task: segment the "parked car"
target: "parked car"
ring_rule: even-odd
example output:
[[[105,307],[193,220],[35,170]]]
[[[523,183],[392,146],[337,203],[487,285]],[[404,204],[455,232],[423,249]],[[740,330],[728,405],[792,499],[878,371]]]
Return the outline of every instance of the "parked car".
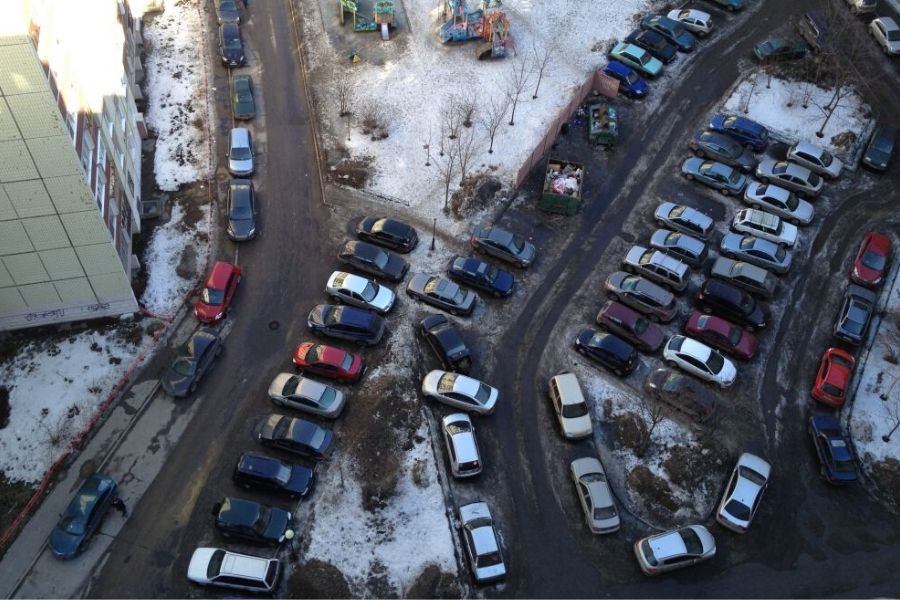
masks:
[[[658,229],[651,235],[650,246],[665,252],[693,267],[701,266],[707,255],[707,248],[706,243],[690,235],[665,229]]]
[[[443,277],[424,274],[416,274],[409,280],[406,290],[408,295],[428,304],[447,311],[455,315],[469,315],[473,312],[477,298],[476,294],[470,290],[465,289]]]
[[[570,470],[589,530],[595,534],[607,534],[620,530],[620,520],[602,463],[595,457],[584,457],[573,460],[570,465]]]
[[[766,299],[771,298],[774,294],[777,283],[773,275],[764,269],[748,263],[720,256],[714,263],[710,272],[710,276],[724,280],[757,296]]]
[[[631,373],[638,365],[638,357],[636,349],[628,342],[611,333],[586,328],[581,330],[576,337],[574,343],[576,351],[609,369],[619,377],[623,377]]]
[[[195,392],[200,380],[211,367],[216,357],[221,354],[223,347],[223,341],[214,329],[203,327],[194,332],[179,352],[179,354],[160,377],[160,385],[166,393],[173,397],[185,397]]]
[[[338,260],[359,270],[397,283],[402,280],[408,272],[409,264],[397,255],[372,244],[366,242],[351,240],[346,240],[338,254]]]
[[[822,178],[808,169],[792,162],[771,160],[767,159],[759,163],[756,170],[756,176],[764,183],[773,182],[779,186],[793,191],[802,197],[818,197],[823,190],[824,182]]]
[[[256,218],[257,213],[254,188],[251,179],[232,179],[229,183],[227,202],[228,218],[227,233],[230,239],[236,242],[248,241],[254,238],[257,232]]]
[[[757,161],[753,153],[731,137],[722,133],[706,130],[697,130],[688,143],[689,148],[700,158],[709,158],[738,169],[745,173],[749,173],[755,168]]]
[[[732,12],[740,10],[744,7],[744,0],[708,0],[726,9],[727,10]]]
[[[644,382],[644,390],[657,401],[702,423],[707,421],[714,415],[717,403],[716,396],[708,386],[687,375],[663,368],[654,371]]]
[[[417,246],[418,238],[416,230],[411,226],[403,222],[384,217],[365,217],[357,225],[356,232],[359,238],[368,242],[384,246],[401,253],[409,253]]]
[[[682,165],[681,172],[688,180],[695,180],[721,192],[725,195],[732,194],[740,194],[747,184],[748,178],[732,167],[716,161],[693,157],[685,160]]]
[[[666,337],[662,329],[637,312],[621,303],[613,301],[607,301],[596,316],[596,322],[598,326],[624,339],[643,351],[648,352],[656,352],[664,342]]]
[[[798,142],[789,147],[787,154],[787,159],[800,165],[828,179],[835,179],[839,176],[843,168],[843,163],[826,150],[808,142]]]
[[[214,323],[222,319],[230,308],[237,286],[241,279],[241,268],[236,265],[222,261],[217,261],[213,266],[201,292],[199,301],[194,307],[194,315],[201,323]]]
[[[88,547],[91,539],[98,531],[114,500],[117,496],[118,483],[110,477],[99,473],[94,473],[83,482],[50,534],[47,543],[52,553],[59,558],[66,559],[73,558]]]
[[[761,62],[769,62],[798,60],[804,58],[807,53],[807,47],[805,43],[794,39],[784,38],[769,38],[755,45],[753,51],[757,59]]]
[[[619,91],[628,97],[637,99],[645,97],[649,91],[649,86],[645,80],[633,69],[626,65],[616,60],[611,60],[603,69],[604,74],[619,81]]]
[[[213,508],[216,529],[226,538],[235,538],[253,543],[279,545],[285,541],[287,531],[291,530],[292,524],[292,517],[291,513],[280,508],[268,506],[254,501],[230,497],[225,497],[221,502],[217,502]]]
[[[233,117],[237,120],[248,120],[253,119],[256,115],[256,107],[253,89],[252,79],[250,75],[239,75],[233,77],[232,111]]]
[[[737,533],[745,533],[749,527],[758,510],[761,499],[767,487],[771,471],[771,465],[761,458],[750,453],[743,453],[739,458],[730,478],[716,513],[716,522]]]
[[[742,328],[718,316],[705,314],[699,310],[694,310],[686,323],[684,330],[691,337],[701,341],[719,350],[741,359],[748,360],[754,356],[757,348],[757,342],[754,336]]]
[[[484,584],[504,579],[506,575],[506,569],[501,548],[491,513],[487,504],[482,501],[459,506],[460,535],[472,570],[473,576],[477,584]]]
[[[592,423],[589,409],[575,374],[570,372],[562,372],[550,378],[548,384],[548,394],[562,434],[567,439],[579,439],[590,437],[593,431]]]
[[[662,62],[655,58],[646,50],[634,45],[618,41],[608,53],[609,59],[617,61],[630,67],[649,77],[656,77],[662,72],[663,68]]]
[[[637,540],[634,544],[634,550],[639,566],[646,575],[655,575],[692,565],[711,558],[715,555],[716,549],[715,540],[708,530],[703,525],[693,525],[686,527],[657,534]]]
[[[681,24],[667,17],[659,15],[647,15],[641,21],[640,25],[642,29],[654,31],[660,35],[670,43],[676,46],[678,50],[685,52],[691,52],[696,47],[697,43],[695,36],[684,28]]]
[[[216,7],[217,22],[220,24],[227,23],[240,23],[240,12],[236,3],[235,0],[217,0]]]
[[[234,483],[247,489],[257,489],[278,492],[296,499],[308,495],[314,484],[315,472],[312,468],[302,465],[283,461],[270,457],[250,452],[245,452],[239,457],[232,475]]]
[[[690,269],[686,264],[679,260],[658,250],[648,249],[642,246],[636,245],[630,248],[623,261],[623,267],[626,271],[640,275],[665,285],[677,292],[684,291],[690,280]]]
[[[396,298],[394,292],[385,286],[380,285],[374,281],[357,275],[341,271],[334,271],[329,278],[325,287],[325,292],[336,301],[345,303],[349,305],[374,311],[382,315],[387,314],[394,306]]]
[[[665,38],[655,31],[649,30],[635,29],[623,40],[627,43],[633,44],[647,50],[653,56],[665,64],[671,63],[677,57],[677,47],[668,42]]]
[[[300,372],[313,374],[322,377],[338,380],[345,383],[356,383],[366,371],[366,367],[362,358],[359,354],[351,353],[336,347],[312,342],[304,342],[299,345],[293,354],[292,360]]]
[[[870,139],[862,158],[862,163],[871,168],[880,171],[885,171],[890,161],[895,148],[897,134],[897,130],[895,127],[883,125],[877,125],[874,133]]]
[[[732,362],[713,349],[703,343],[681,335],[674,335],[667,342],[663,349],[663,358],[670,367],[677,367],[692,375],[716,384],[723,388],[731,386],[736,378],[736,370]]]
[[[620,271],[616,271],[608,277],[605,284],[608,295],[648,316],[651,321],[670,322],[677,314],[677,308],[673,294],[661,287],[641,277]]]
[[[349,306],[321,304],[314,307],[309,313],[307,323],[309,329],[315,336],[322,335],[339,339],[344,339],[363,344],[372,345],[379,343],[385,331],[385,322],[383,318],[369,311]]]
[[[229,23],[223,23],[219,28],[219,44],[221,61],[226,68],[233,68],[245,65],[245,55],[239,27],[237,23],[231,22]]]
[[[660,227],[668,227],[707,241],[712,234],[714,223],[710,217],[693,208],[669,202],[662,202],[655,211],[654,217]]]
[[[333,435],[331,431],[305,419],[291,417],[271,412],[262,423],[257,435],[258,440],[263,446],[276,448],[299,455],[312,460],[320,460],[326,457],[332,447]]]
[[[748,118],[735,115],[720,113],[713,116],[709,124],[709,129],[729,136],[756,152],[764,151],[768,143],[769,135],[768,130],[762,125]]]
[[[818,401],[838,409],[842,407],[845,402],[855,364],[855,360],[851,354],[842,349],[830,346],[823,355],[811,392],[811,396]]]
[[[418,330],[438,357],[444,369],[465,374],[469,373],[472,365],[472,360],[470,352],[459,332],[444,315],[434,314],[425,318],[420,322]]]
[[[808,427],[820,466],[820,472],[827,482],[836,485],[849,484],[857,481],[857,470],[849,441],[842,432],[839,421],[830,415],[816,415],[810,417]]]
[[[823,51],[828,40],[828,23],[823,13],[816,10],[812,10],[805,13],[798,18],[796,25],[798,31],[800,35],[807,43],[814,52],[818,53]]]
[[[302,376],[289,373],[279,373],[269,386],[268,393],[274,404],[278,406],[285,406],[322,417],[332,419],[337,418],[345,407],[345,398],[343,393],[333,387]]]
[[[874,291],[854,284],[848,284],[839,314],[832,333],[836,338],[855,346],[859,346],[863,341],[866,335],[868,327],[874,313],[877,295]]]
[[[814,207],[808,201],[798,198],[796,194],[774,184],[767,184],[751,181],[747,186],[744,196],[744,202],[753,208],[759,210],[763,209],[767,212],[774,214],[794,225],[807,225],[812,222],[815,212]]]
[[[683,9],[675,9],[668,12],[667,17],[679,23],[686,29],[692,33],[700,37],[705,37],[713,31],[713,22],[710,14],[700,10],[685,8]]]
[[[792,224],[783,221],[780,217],[757,209],[747,208],[737,211],[732,222],[732,230],[742,233],[748,233],[786,247],[792,247],[796,244],[798,237],[798,228]]]
[[[236,127],[231,129],[229,137],[228,166],[228,171],[233,175],[237,177],[248,177],[252,175],[255,169],[253,156],[254,156],[250,131],[244,127]]]
[[[502,260],[515,264],[520,267],[525,268],[532,264],[536,256],[536,249],[533,244],[506,230],[496,227],[476,227],[470,240],[472,246],[475,252],[483,252],[494,256]]]
[[[736,322],[751,332],[765,328],[767,324],[768,316],[762,306],[747,292],[729,283],[713,278],[707,278],[695,296],[695,304],[704,313],[714,313],[733,322]]]
[[[857,15],[874,12],[877,7],[877,0],[845,0],[853,13]]]
[[[496,297],[508,297],[514,292],[514,276],[507,271],[501,270],[491,264],[474,257],[453,256],[448,264],[447,273],[450,278],[470,287],[484,291]]]
[[[259,593],[274,593],[281,572],[280,560],[274,558],[268,558],[241,554],[217,548],[197,547],[192,555],[188,568],[187,578],[194,583],[230,588]]]
[[[885,16],[873,19],[869,25],[869,32],[875,40],[881,47],[884,53],[890,55],[900,55],[900,28],[892,17]]]
[[[850,278],[855,283],[867,287],[874,288],[881,285],[887,272],[892,249],[892,244],[890,239],[878,232],[866,232],[857,254],[851,271]]]
[[[730,258],[752,264],[782,275],[788,272],[792,263],[792,254],[781,246],[772,242],[748,234],[726,233],[720,243],[720,254]]]
[[[482,465],[473,423],[468,415],[464,413],[454,413],[442,418],[442,433],[447,450],[452,475],[457,478],[465,478],[477,475],[482,472]]]
[[[426,375],[422,383],[422,392],[426,396],[453,407],[483,415],[493,414],[499,395],[498,390],[476,379],[461,374],[439,370],[433,370]]]

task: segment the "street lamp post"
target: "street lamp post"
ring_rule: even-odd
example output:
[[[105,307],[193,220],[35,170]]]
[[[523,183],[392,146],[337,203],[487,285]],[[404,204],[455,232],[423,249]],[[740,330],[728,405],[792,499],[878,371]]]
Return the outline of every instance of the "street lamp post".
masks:
[[[284,534],[285,543],[288,547],[292,559],[295,563],[298,559],[296,549],[294,544],[295,532],[291,529],[287,529]]]

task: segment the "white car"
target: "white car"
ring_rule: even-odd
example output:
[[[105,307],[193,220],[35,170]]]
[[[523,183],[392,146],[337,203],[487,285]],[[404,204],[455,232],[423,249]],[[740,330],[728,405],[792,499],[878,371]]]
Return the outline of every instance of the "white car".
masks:
[[[738,533],[745,533],[757,511],[764,492],[767,486],[771,470],[770,464],[758,456],[748,453],[742,453],[735,467],[717,510],[716,519],[719,523],[729,529]]]
[[[692,525],[679,529],[661,533],[637,540],[634,544],[634,550],[636,557],[643,572],[648,575],[655,575],[695,564],[713,557],[716,552],[715,540],[707,528],[701,525]]]
[[[677,367],[704,380],[712,382],[724,388],[733,384],[736,377],[736,369],[733,363],[715,350],[703,343],[682,335],[673,335],[664,346],[663,353],[664,360],[671,366]]]
[[[461,374],[439,370],[433,370],[426,375],[422,383],[422,391],[425,396],[433,398],[440,402],[468,412],[485,415],[494,413],[499,394],[498,390],[476,379]]]
[[[459,507],[460,528],[464,546],[470,563],[473,575],[477,583],[487,583],[503,579],[506,575],[506,570],[500,545],[488,505],[483,502],[476,502]]]
[[[894,20],[890,17],[880,17],[873,20],[869,26],[869,32],[882,48],[886,54],[895,55],[900,54],[900,28]]]
[[[549,396],[560,426],[562,434],[566,439],[578,439],[588,437],[592,434],[592,424],[590,412],[575,373],[565,372],[552,377],[549,382]]]
[[[190,581],[203,585],[211,585],[231,588],[254,592],[272,593],[275,589],[280,573],[280,561],[274,558],[266,558],[240,554],[217,548],[205,547],[197,547],[194,552],[189,563],[187,576]]]
[[[686,29],[702,37],[707,36],[713,29],[713,24],[711,15],[703,11],[692,9],[676,9],[670,11],[667,15],[668,18],[680,23]]]
[[[737,211],[733,219],[731,228],[735,231],[743,233],[748,233],[787,247],[792,247],[796,244],[798,237],[798,228],[794,225],[785,222],[777,216],[757,209],[746,208]]]
[[[338,418],[345,405],[345,398],[342,392],[331,386],[291,373],[280,373],[274,378],[267,391],[274,404],[288,407],[320,416],[326,418]]]
[[[362,308],[376,311],[380,314],[388,314],[395,302],[395,294],[390,289],[364,277],[341,271],[334,271],[329,278],[324,291],[337,301]]]
[[[792,161],[814,172],[824,176],[829,179],[834,179],[839,176],[843,168],[844,163],[822,148],[813,144],[806,142],[798,142],[790,147],[787,154],[788,160]]]
[[[466,413],[454,413],[442,418],[442,431],[448,454],[452,475],[457,478],[464,478],[478,475],[483,470],[473,423]]]
[[[763,209],[776,215],[793,224],[807,225],[812,222],[816,211],[811,203],[800,198],[794,193],[773,184],[766,184],[753,181],[747,187],[743,198],[745,203],[758,210]]]
[[[574,460],[570,466],[572,475],[580,501],[586,517],[587,524],[591,532],[597,534],[613,533],[620,528],[620,520],[602,464],[598,459],[591,457],[585,457]]]

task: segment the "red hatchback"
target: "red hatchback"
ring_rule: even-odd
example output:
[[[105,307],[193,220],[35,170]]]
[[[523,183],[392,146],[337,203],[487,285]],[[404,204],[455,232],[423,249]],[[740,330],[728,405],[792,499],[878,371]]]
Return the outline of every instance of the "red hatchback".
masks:
[[[241,278],[241,267],[222,261],[216,261],[202,291],[200,301],[195,305],[194,314],[199,321],[206,323],[215,323],[223,318],[231,303],[237,286]]]
[[[815,382],[811,390],[811,395],[815,400],[839,409],[844,403],[855,363],[854,357],[840,348],[830,347],[825,352],[822,358]]]
[[[685,326],[685,332],[692,337],[741,359],[749,359],[754,356],[757,348],[757,342],[754,336],[740,327],[720,317],[705,314],[694,309]]]
[[[891,251],[891,240],[884,235],[876,232],[869,232],[865,235],[854,262],[850,277],[853,282],[870,288],[880,286],[886,273]]]
[[[293,363],[302,371],[328,378],[335,379],[350,383],[358,381],[362,376],[366,369],[361,356],[332,346],[311,342],[304,342],[293,352]]]

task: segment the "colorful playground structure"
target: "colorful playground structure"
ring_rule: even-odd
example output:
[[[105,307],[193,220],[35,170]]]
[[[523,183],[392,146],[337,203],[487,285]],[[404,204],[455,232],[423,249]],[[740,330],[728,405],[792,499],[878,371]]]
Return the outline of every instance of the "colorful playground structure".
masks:
[[[373,9],[373,18],[371,19],[359,14],[359,3],[355,0],[338,0],[339,6],[341,26],[345,21],[344,16],[346,11],[352,14],[354,31],[359,32],[376,31],[380,29],[382,39],[386,41],[389,40],[389,30],[393,25],[393,21],[394,7],[393,0],[378,0],[374,2]]]
[[[444,17],[445,21],[438,30],[443,44],[480,40],[476,53],[479,60],[506,57],[509,41],[509,22],[504,11],[500,10],[501,0],[481,0],[479,9],[469,10],[464,0],[445,0]]]

